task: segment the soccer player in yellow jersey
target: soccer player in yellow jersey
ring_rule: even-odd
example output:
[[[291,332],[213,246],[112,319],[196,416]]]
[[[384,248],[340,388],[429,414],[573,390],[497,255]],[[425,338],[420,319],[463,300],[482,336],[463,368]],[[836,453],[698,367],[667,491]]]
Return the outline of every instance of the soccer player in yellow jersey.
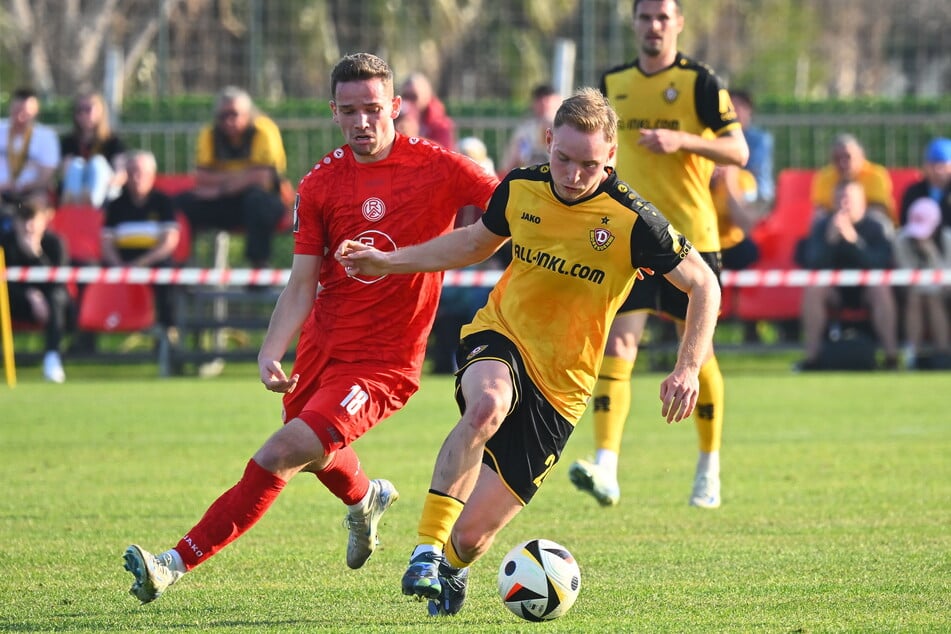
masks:
[[[605,72],[601,88],[619,114],[617,175],[631,184],[640,196],[654,204],[702,255],[714,271],[719,274],[719,241],[716,211],[710,193],[710,180],[715,164],[745,165],[749,152],[727,90],[710,68],[678,52],[678,37],[685,25],[679,0],[633,0],[633,25],[639,52],[636,60]],[[568,469],[571,482],[606,506],[618,504],[617,464],[624,424],[630,408],[630,380],[640,342],[649,313],[662,314],[675,320],[681,333],[687,307],[686,295],[658,275],[637,283],[611,326],[604,359],[592,400],[596,451],[594,461],[578,460]],[[720,506],[719,455],[723,418],[724,392],[722,375],[711,347],[700,373],[700,394],[695,416],[700,451],[690,503],[706,509]]]
[[[469,566],[489,549],[495,536],[532,498],[557,461],[592,392],[601,362],[610,321],[644,268],[667,279],[689,297],[683,341],[675,368],[661,383],[662,416],[671,423],[691,414],[699,391],[698,372],[711,346],[721,294],[716,276],[682,234],[674,230],[654,206],[641,199],[609,167],[616,150],[616,115],[601,92],[587,87],[563,102],[546,137],[551,162],[513,170],[498,187],[481,221],[419,245],[383,252],[358,242],[344,241],[335,254],[349,274],[378,275],[459,268],[485,259],[511,239],[513,259],[483,307],[463,330],[457,357],[456,396],[462,415],[439,452],[418,528],[418,543],[402,581],[402,593],[428,599],[430,614],[457,614],[465,599]]]

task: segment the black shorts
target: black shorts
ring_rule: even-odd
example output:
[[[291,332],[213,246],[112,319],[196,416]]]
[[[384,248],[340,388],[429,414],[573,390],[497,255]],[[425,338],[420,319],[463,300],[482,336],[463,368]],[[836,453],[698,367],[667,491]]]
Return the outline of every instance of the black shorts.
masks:
[[[483,463],[497,473],[505,486],[525,505],[529,502],[558,460],[575,426],[557,412],[529,377],[516,347],[509,339],[494,331],[483,331],[464,337],[457,350],[456,400],[461,412],[466,411],[460,385],[461,377],[468,366],[477,361],[492,359],[508,365],[514,389],[513,402],[507,415],[497,431],[487,443],[483,455]]]
[[[649,311],[665,315],[674,319],[682,321],[686,319],[688,296],[666,279],[663,275],[655,274],[636,280],[627,298],[618,311],[618,314],[640,311]],[[719,278],[722,267],[720,252],[701,252],[701,256]]]

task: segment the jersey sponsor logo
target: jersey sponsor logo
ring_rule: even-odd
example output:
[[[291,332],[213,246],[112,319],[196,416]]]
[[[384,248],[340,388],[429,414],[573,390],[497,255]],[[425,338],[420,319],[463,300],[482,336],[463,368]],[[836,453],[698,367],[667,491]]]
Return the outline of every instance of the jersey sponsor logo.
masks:
[[[584,264],[568,262],[565,258],[559,257],[543,251],[525,247],[519,244],[513,244],[513,256],[517,259],[528,264],[536,266],[567,277],[577,278],[600,285],[606,276],[604,271]]]
[[[663,98],[666,102],[670,104],[674,102],[679,96],[679,92],[676,88],[674,84],[672,83],[664,90],[663,94]]]
[[[362,213],[365,219],[371,222],[376,222],[383,218],[386,212],[386,205],[382,200],[376,197],[372,197],[363,202],[362,209]]]
[[[661,129],[680,130],[680,121],[676,119],[665,119],[661,118],[653,120],[637,118],[632,118],[624,121],[620,125],[620,129],[632,130],[649,129]]]
[[[521,220],[525,220],[534,224],[541,224],[541,218],[529,212],[522,212],[521,216]]]
[[[603,251],[609,247],[614,242],[615,237],[610,230],[603,228],[589,229],[589,240],[593,248],[597,251]]]
[[[357,235],[354,240],[368,246],[371,246],[381,251],[395,251],[397,248],[395,241],[388,235],[382,232],[374,230],[368,230]],[[372,277],[374,276],[355,275],[348,278],[364,284],[372,284],[384,279],[386,275]]]

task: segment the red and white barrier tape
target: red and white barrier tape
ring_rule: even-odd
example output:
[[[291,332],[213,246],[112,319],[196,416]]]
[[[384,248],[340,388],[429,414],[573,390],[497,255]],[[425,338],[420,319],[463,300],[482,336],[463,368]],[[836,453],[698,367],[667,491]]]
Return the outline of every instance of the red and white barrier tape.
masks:
[[[7,278],[10,282],[48,283],[53,282],[86,284],[95,282],[120,283],[165,284],[184,286],[284,286],[290,275],[290,269],[247,269],[67,267],[8,267]],[[760,270],[724,271],[721,276],[724,287],[779,287],[888,285],[893,286],[951,286],[951,269],[837,270]],[[473,287],[493,286],[501,276],[501,270],[452,270],[445,273],[444,286]]]

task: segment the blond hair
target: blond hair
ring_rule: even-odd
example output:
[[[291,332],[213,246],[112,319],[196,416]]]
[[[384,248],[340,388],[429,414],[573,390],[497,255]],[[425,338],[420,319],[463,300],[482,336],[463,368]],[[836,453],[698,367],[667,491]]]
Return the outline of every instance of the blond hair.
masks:
[[[568,125],[582,132],[589,133],[599,131],[603,133],[605,141],[613,144],[617,139],[618,117],[615,111],[606,98],[599,90],[589,87],[585,87],[580,89],[571,96],[563,101],[556,114],[554,120],[553,128],[557,128],[563,125]]]

